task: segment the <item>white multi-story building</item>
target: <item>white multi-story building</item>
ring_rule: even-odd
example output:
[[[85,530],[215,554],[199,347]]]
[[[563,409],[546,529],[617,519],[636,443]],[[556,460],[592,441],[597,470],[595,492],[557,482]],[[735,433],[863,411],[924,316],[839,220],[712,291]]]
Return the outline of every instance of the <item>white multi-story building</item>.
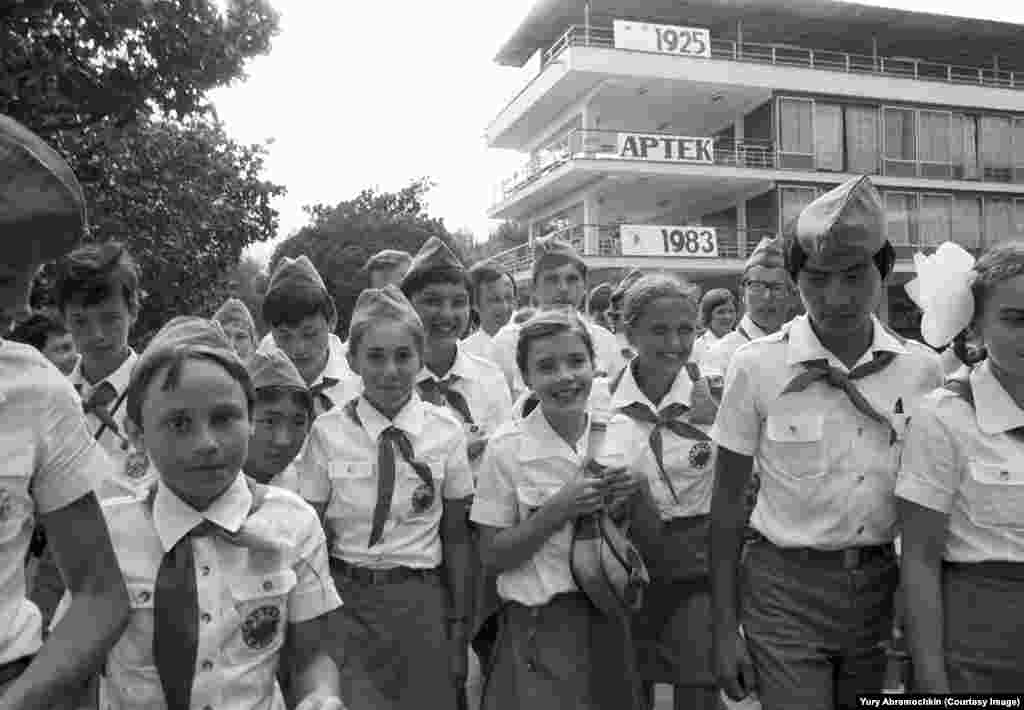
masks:
[[[1024,233],[1024,26],[817,0],[539,0],[497,54],[497,63],[524,67],[526,82],[486,129],[488,145],[529,154],[522,168],[498,185],[489,216],[526,222],[532,239],[559,231],[579,245],[592,269],[630,267],[680,270],[704,286],[732,285],[746,256],[762,236],[778,233],[814,196],[857,174],[871,174],[882,194],[888,217],[888,235],[901,258],[882,307],[896,328],[913,333],[914,315],[902,287],[912,271],[911,253],[953,239],[972,250]],[[528,245],[496,257],[519,275],[527,274],[532,253]]]

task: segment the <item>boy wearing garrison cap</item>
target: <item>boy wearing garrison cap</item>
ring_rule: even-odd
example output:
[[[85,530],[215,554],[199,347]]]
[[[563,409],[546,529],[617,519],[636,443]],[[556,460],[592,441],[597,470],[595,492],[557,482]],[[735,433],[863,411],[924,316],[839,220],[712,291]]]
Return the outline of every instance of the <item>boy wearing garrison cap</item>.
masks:
[[[402,280],[412,264],[412,257],[408,252],[391,249],[387,249],[378,252],[369,258],[362,268],[368,274],[369,288],[382,288],[387,285],[399,286]]]
[[[644,275],[637,269],[631,269],[611,292],[607,312],[607,319],[611,325],[618,345],[620,354],[624,362],[628,361],[634,356],[635,352],[626,335],[626,329],[622,321],[622,312],[625,295],[629,288]],[[617,373],[613,372],[609,375],[613,376]]]
[[[232,297],[226,300],[211,318],[220,324],[240,359],[246,361],[252,354],[256,346],[257,333],[255,323],[247,306],[240,299]]]
[[[742,297],[744,314],[737,327],[710,346],[699,363],[702,373],[724,377],[730,361],[738,348],[748,342],[776,332],[786,320],[789,312],[792,289],[791,281],[785,269],[782,237],[766,238],[761,240],[746,262],[741,278]]]
[[[785,245],[786,264],[808,313],[738,350],[727,372],[724,396],[711,434],[719,447],[711,527],[715,660],[719,683],[729,696],[738,700],[755,688],[764,710],[831,710],[856,706],[856,694],[882,691],[886,666],[884,646],[892,630],[893,598],[899,575],[893,544],[895,532],[895,484],[908,412],[919,398],[942,383],[938,357],[927,347],[895,336],[873,314],[896,255],[884,236],[884,214],[878,194],[868,179],[859,177],[821,196],[803,211]],[[740,556],[746,520],[744,498],[754,463],[761,474],[761,488],[750,522],[757,536]]]
[[[336,308],[323,280],[308,257],[302,255],[296,258],[283,257],[271,276],[262,308],[264,322],[271,328],[260,347],[275,344],[289,356],[313,395],[316,414],[323,413],[342,403],[346,393],[343,383],[351,374],[346,358],[346,346],[334,333],[337,323]]]
[[[85,201],[80,185],[66,162],[38,137],[8,117],[0,116],[0,236],[4,251],[0,271],[0,359],[0,458],[4,462],[0,483],[0,639],[0,703],[5,708],[28,709],[52,707],[74,696],[95,671],[124,628],[129,602],[94,489],[108,476],[113,464],[88,430],[80,399],[69,381],[33,347],[4,339],[15,319],[27,313],[31,281],[42,264],[60,257],[78,244],[86,225]],[[74,597],[64,621],[43,644],[40,611],[26,596],[25,558],[33,533],[33,522],[41,523],[62,576]]]
[[[288,706],[306,710],[342,710],[337,668],[323,647],[328,613],[342,605],[329,574],[326,540],[315,511],[293,492],[255,482],[243,473],[250,434],[253,394],[250,377],[217,323],[199,317],[176,317],[159,332],[140,357],[129,384],[126,426],[136,445],[145,450],[159,479],[147,496],[106,500],[104,510],[133,608],[127,630],[109,655],[100,685],[100,707],[127,710],[187,710],[204,707],[285,709],[285,699],[276,679],[280,668],[294,697]]]
[[[304,443],[314,416],[314,404],[312,395],[291,360],[277,346],[268,346],[253,354],[246,364],[254,389],[253,427],[245,469],[247,475],[261,483],[279,486],[298,493],[299,489],[298,475],[293,463]]]
[[[533,298],[539,310],[566,308],[579,310],[582,306],[586,291],[586,264],[571,244],[555,236],[536,240],[534,244],[534,258],[532,278]],[[495,352],[502,370],[512,390],[513,397],[520,395],[526,389],[515,361],[516,345],[521,324],[512,320],[495,335]],[[615,374],[624,364],[621,349],[613,334],[603,327],[584,319],[594,345],[597,371],[606,375]]]

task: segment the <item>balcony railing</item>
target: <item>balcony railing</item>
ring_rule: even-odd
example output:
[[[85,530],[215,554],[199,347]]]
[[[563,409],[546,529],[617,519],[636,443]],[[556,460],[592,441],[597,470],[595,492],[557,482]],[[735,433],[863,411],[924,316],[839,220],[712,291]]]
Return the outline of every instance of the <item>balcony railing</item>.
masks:
[[[619,229],[619,225],[576,225],[545,235],[545,237],[556,236],[569,242],[584,256],[613,257],[622,256]],[[746,259],[757,245],[761,238],[774,236],[774,232],[762,230],[741,230],[730,228],[716,227],[719,258]],[[533,262],[533,248],[531,244],[523,244],[495,255],[486,260],[499,268],[512,273],[531,270]]]
[[[801,47],[785,44],[740,43],[734,40],[711,39],[711,59],[826,70],[854,74],[866,74],[959,84],[970,84],[994,88],[1024,89],[1024,76],[1018,76],[1015,72],[983,67],[974,67],[935,62],[915,58],[875,56]],[[573,25],[542,54],[541,70],[569,46],[584,46],[614,48],[613,29],[605,27],[588,27]]]
[[[492,204],[498,205],[516,192],[568,162],[574,160],[624,160],[649,163],[661,162],[678,163],[673,160],[618,158],[618,131],[590,129],[576,129],[539,151],[510,176],[496,186]],[[712,165],[738,168],[829,173],[818,169],[816,156],[812,153],[801,153],[781,150],[778,145],[770,141],[717,139],[714,145]],[[1000,166],[987,165],[978,157],[969,165],[957,162],[939,164],[916,160],[902,161],[883,156],[878,174],[940,180],[962,180],[1015,183],[1024,183],[1024,165],[1006,166],[1004,155]],[[660,133],[638,129],[627,133],[651,135]]]

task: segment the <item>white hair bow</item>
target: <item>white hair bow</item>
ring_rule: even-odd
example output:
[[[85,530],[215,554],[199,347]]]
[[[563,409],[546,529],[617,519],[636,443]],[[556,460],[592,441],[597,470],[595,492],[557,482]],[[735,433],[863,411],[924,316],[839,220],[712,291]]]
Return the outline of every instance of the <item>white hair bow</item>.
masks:
[[[971,288],[975,277],[973,256],[959,245],[952,242],[943,242],[931,257],[918,252],[913,256],[917,278],[907,283],[904,289],[923,312],[921,328],[923,339],[934,348],[945,346],[970,325],[974,314],[974,300]]]

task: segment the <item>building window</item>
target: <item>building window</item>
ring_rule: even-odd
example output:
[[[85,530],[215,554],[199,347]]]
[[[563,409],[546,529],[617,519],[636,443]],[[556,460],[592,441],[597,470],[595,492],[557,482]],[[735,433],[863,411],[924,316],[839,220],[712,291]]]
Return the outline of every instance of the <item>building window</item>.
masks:
[[[1013,238],[1016,231],[1016,225],[1014,201],[1007,197],[995,197],[985,196],[984,204],[985,245],[990,247]]]
[[[980,156],[983,169],[983,180],[992,181],[1008,182],[1012,180],[1013,142],[1013,128],[1011,119],[1007,117],[993,116],[980,116],[979,127],[979,134]]]
[[[979,178],[977,128],[978,116],[963,114],[955,114],[953,118],[952,149],[953,177],[960,179],[974,180]]]
[[[815,152],[814,129],[814,101],[809,99],[780,98],[778,104],[779,161],[782,168],[798,168],[814,169]]]
[[[825,171],[842,172],[844,167],[843,152],[843,132],[842,109],[841,105],[816,102],[814,106],[815,165],[818,170]]]
[[[1024,182],[1024,118],[1016,118],[1014,121],[1013,142],[1014,150],[1014,181],[1018,183]]]
[[[953,239],[953,199],[951,194],[920,194],[919,199],[918,230],[919,242],[922,247],[937,247],[942,243]]]
[[[913,109],[893,108],[886,108],[883,113],[884,119],[884,171],[886,175],[909,176],[916,176],[917,143],[916,128],[916,113]]]
[[[887,237],[894,247],[917,245],[919,243],[917,231],[917,204],[916,195],[912,193],[886,192],[884,196],[886,215]]]
[[[982,245],[982,231],[983,233],[981,199],[976,196],[958,196],[954,198],[953,209],[953,239],[963,247],[969,249],[980,249]]]
[[[879,138],[878,111],[877,107],[848,105],[844,107],[845,117],[845,136],[848,170],[855,173],[868,174],[877,174],[879,162]]]
[[[920,176],[928,178],[949,178],[952,174],[952,138],[953,128],[952,113],[927,110],[922,110],[919,114],[919,124],[920,134],[918,144],[918,159],[920,163]]]

